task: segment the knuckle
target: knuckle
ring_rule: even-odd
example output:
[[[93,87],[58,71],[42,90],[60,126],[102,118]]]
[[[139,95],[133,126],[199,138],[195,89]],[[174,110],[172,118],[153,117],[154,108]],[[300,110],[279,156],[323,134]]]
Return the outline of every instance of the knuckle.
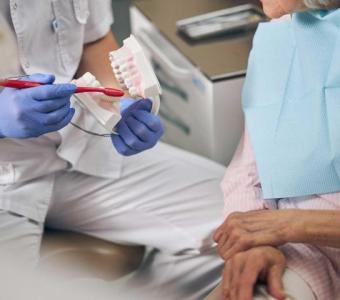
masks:
[[[238,226],[238,221],[235,217],[231,217],[230,220],[229,218],[226,224],[227,227],[231,229],[234,228]]]
[[[249,277],[245,276],[241,278],[240,279],[239,281],[240,287],[244,286],[248,286],[254,283],[252,281]]]
[[[231,240],[235,241],[239,241],[241,238],[240,234],[237,229],[233,229],[230,234],[230,236]]]
[[[153,128],[158,128],[159,127],[159,123],[158,119],[152,118],[149,123],[150,127]]]
[[[238,243],[242,248],[247,247],[251,246],[250,245],[250,242],[248,238],[243,236],[239,236],[241,235],[237,236],[239,237],[238,239]]]
[[[232,220],[237,221],[241,215],[241,213],[239,212],[234,212],[230,214],[228,219]]]
[[[227,260],[229,258],[227,254],[223,252],[223,254],[221,251],[220,256],[225,260]]]
[[[43,125],[48,125],[54,123],[56,118],[55,117],[54,115],[47,115],[49,116],[45,116],[47,117],[42,121]]]
[[[230,288],[228,287],[223,287],[223,294],[225,297],[229,297],[230,293]]]
[[[139,127],[136,128],[136,132],[137,136],[138,136],[143,139],[146,140],[148,137],[147,130],[145,128],[137,126]]]
[[[122,134],[122,137],[127,146],[132,147],[133,143],[134,145],[135,139],[135,138],[130,134]]]
[[[129,141],[129,146],[134,149],[138,148],[139,144],[137,140],[135,139],[131,139],[130,143]]]

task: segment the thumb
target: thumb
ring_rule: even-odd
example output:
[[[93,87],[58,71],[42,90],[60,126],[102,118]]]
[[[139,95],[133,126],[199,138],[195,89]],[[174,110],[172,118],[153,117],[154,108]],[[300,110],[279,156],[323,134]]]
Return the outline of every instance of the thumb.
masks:
[[[267,275],[267,290],[269,294],[273,297],[277,299],[282,300],[286,299],[286,296],[284,292],[283,282],[283,278],[284,268],[285,270],[284,264],[280,265],[276,264],[269,269]]]
[[[136,100],[128,98],[125,98],[123,99],[119,102],[120,106],[120,111],[123,112],[131,106],[132,106],[132,104],[136,103]]]
[[[135,105],[134,110],[141,110],[149,112],[151,112],[152,107],[152,103],[151,100],[147,99],[142,99],[138,101],[137,100],[136,107]]]
[[[125,99],[121,101],[120,107],[122,112],[122,116],[125,118],[131,115],[132,112],[141,111],[145,111],[150,112],[152,108],[152,104],[151,100],[147,99],[142,99],[137,101],[135,100],[129,99]]]
[[[36,73],[34,74],[33,74],[23,78],[24,80],[28,80],[44,84],[52,84],[55,80],[55,76],[51,74],[48,74]]]

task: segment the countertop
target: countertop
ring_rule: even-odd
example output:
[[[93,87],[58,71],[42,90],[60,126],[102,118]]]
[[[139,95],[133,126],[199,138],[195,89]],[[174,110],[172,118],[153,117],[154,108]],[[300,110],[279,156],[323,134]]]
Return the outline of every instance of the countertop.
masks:
[[[186,18],[230,7],[250,3],[260,6],[259,1],[253,0],[134,0],[133,5],[139,9],[144,16],[148,18],[169,41],[209,78],[213,81],[234,77],[244,76],[247,65],[248,58],[251,48],[254,31],[247,32],[230,36],[226,36],[197,43],[191,43],[179,35],[176,25],[176,21]]]

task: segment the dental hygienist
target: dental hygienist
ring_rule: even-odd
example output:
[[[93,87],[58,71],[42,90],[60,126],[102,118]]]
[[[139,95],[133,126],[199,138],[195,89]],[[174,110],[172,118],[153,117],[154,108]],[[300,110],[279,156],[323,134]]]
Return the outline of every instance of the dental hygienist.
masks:
[[[222,195],[219,189],[219,183],[224,171],[223,167],[199,157],[161,143],[151,150],[142,152],[153,147],[162,135],[163,128],[158,117],[150,113],[151,104],[150,100],[142,100],[137,108],[124,110],[122,120],[118,126],[118,136],[107,138],[90,135],[71,125],[69,121],[97,132],[100,127],[93,117],[79,107],[71,108],[72,95],[76,86],[67,82],[89,71],[105,86],[116,86],[108,58],[108,53],[117,47],[110,29],[113,19],[111,12],[111,1],[65,0],[24,1],[20,0],[0,0],[0,18],[3,23],[1,27],[0,53],[10,52],[14,56],[1,62],[0,77],[40,73],[28,78],[47,85],[23,90],[5,88],[0,95],[0,250],[9,249],[15,257],[33,263],[37,262],[44,225],[62,230],[72,230],[117,243],[148,246],[152,253],[152,259],[135,274],[135,278],[143,278],[144,294],[139,294],[139,299],[202,299],[217,282],[222,265],[221,261],[211,249],[211,234],[221,221]],[[14,35],[14,45],[18,52],[10,51],[11,39],[3,36]]]

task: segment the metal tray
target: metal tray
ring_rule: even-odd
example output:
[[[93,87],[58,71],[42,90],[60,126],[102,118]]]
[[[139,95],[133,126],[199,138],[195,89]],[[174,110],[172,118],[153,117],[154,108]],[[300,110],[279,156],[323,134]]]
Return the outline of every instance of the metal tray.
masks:
[[[176,23],[178,31],[183,34],[188,38],[195,41],[244,31],[253,30],[257,27],[258,23],[269,20],[258,6],[250,4],[246,4],[201,15],[181,20]]]

